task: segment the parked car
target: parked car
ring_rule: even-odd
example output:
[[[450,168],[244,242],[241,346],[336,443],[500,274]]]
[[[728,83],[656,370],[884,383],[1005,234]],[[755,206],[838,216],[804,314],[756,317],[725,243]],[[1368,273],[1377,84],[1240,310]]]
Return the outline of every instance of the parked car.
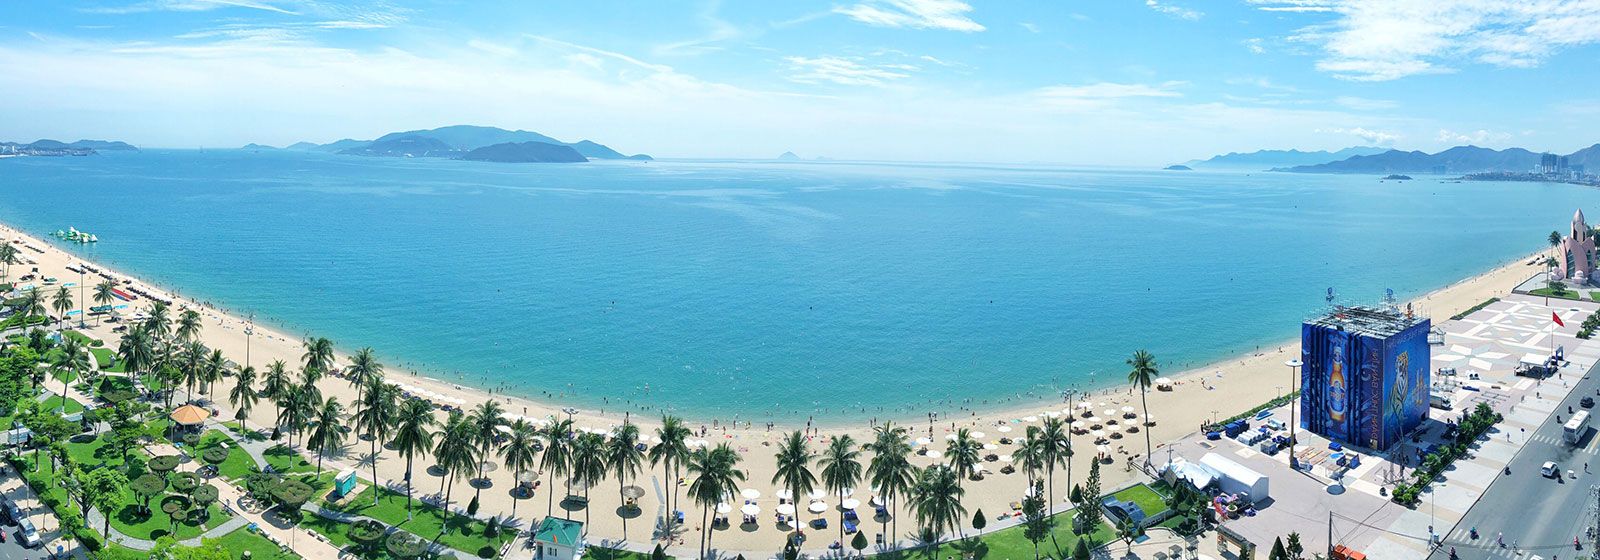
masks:
[[[1580,401],[1580,405],[1585,408],[1591,408],[1595,405],[1595,401],[1593,397],[1585,396]]]
[[[1554,478],[1559,476],[1559,466],[1554,462],[1548,461],[1543,464],[1541,471],[1543,476],[1550,478]]]
[[[20,541],[26,548],[35,548],[42,545],[42,539],[32,523],[25,518],[19,520],[19,527],[18,532]]]
[[[19,507],[11,500],[0,494],[0,509],[4,514],[4,522],[9,525],[15,525],[21,520],[25,520],[25,515],[21,512]]]

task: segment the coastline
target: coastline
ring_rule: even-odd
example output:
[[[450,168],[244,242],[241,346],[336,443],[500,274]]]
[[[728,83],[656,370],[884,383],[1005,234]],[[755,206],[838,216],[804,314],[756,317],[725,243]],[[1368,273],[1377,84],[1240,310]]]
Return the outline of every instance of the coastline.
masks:
[[[1290,380],[1284,361],[1298,355],[1296,338],[1263,345],[1258,350],[1197,367],[1161,374],[1174,380],[1173,391],[1150,391],[1147,405],[1156,423],[1139,433],[1112,432],[1114,440],[1099,450],[1083,435],[1074,436],[1078,463],[1057,486],[1058,491],[1085,477],[1088,462],[1103,454],[1102,487],[1112,489],[1138,478],[1126,466],[1145,453],[1142,440],[1149,436],[1154,454],[1168,443],[1196,433],[1202,422],[1230,416],[1283,394]],[[773,446],[787,429],[806,429],[813,451],[844,435],[858,442],[871,441],[872,425],[887,419],[933,441],[931,448],[942,449],[945,436],[960,428],[988,433],[978,439],[1004,445],[999,438],[1020,436],[1028,418],[1061,413],[1069,406],[1059,395],[1042,395],[1036,401],[990,405],[949,399],[953,413],[923,418],[892,418],[845,423],[815,422],[805,426],[762,423],[731,425],[711,419],[686,418],[698,442],[731,444],[742,456],[741,467],[750,474],[745,484],[770,497],[776,489],[767,481],[776,469]],[[55,244],[0,223],[0,233],[8,241],[17,238],[42,251],[23,250],[22,255],[37,262],[41,276],[55,276],[63,282],[77,282],[65,267],[83,261],[120,279],[129,278],[149,292],[174,301],[174,311],[186,304],[201,311],[205,321],[199,339],[236,361],[260,368],[278,358],[298,369],[302,351],[299,338],[256,323],[253,336],[245,336],[246,320],[146,281],[80,258]],[[570,414],[578,428],[606,430],[626,420],[639,425],[643,433],[652,434],[661,417],[617,410],[573,409],[558,403],[510,396],[392,368],[386,370],[388,380],[445,395],[467,409],[490,399],[501,402],[507,413],[535,419]],[[1443,286],[1415,299],[1421,312],[1440,322],[1491,297],[1502,296],[1540,267],[1526,265],[1533,251],[1481,273]],[[1008,503],[1024,489],[1021,474],[988,476],[969,487],[967,508],[991,512],[1009,511]],[[362,465],[358,475],[368,477],[374,461],[380,479],[396,485],[403,476],[404,463],[392,453],[369,456],[365,444],[353,445],[327,458],[330,470]],[[506,515],[522,500],[524,515],[542,515],[545,497],[517,498],[505,491],[515,486],[514,474],[502,469],[486,475],[494,491],[486,492],[479,516]],[[723,551],[762,554],[782,545],[781,534],[764,523],[759,531],[721,530],[717,538]],[[1128,406],[1142,414],[1140,396],[1126,386],[1113,385],[1075,396],[1074,402],[1090,402],[1096,412]],[[620,519],[608,512],[621,505],[618,497],[599,492],[592,497],[592,540],[614,539],[621,534]],[[635,484],[655,490],[640,501],[646,512],[658,510],[666,483],[659,469],[646,466]],[[356,390],[342,379],[329,376],[320,383],[324,395],[350,403]],[[113,324],[90,320],[89,328],[79,329],[114,346]],[[425,498],[448,482],[429,472],[417,485],[419,497]],[[669,547],[693,552],[698,519]],[[246,425],[270,426],[271,404],[263,403],[254,410]],[[227,394],[235,378],[227,377],[213,389],[218,396]],[[147,307],[149,298],[128,302],[128,315]],[[234,417],[225,399],[212,405],[222,410],[220,420]],[[628,546],[647,549],[653,542],[635,535]],[[920,467],[939,462],[938,458],[918,455],[913,461]],[[770,512],[776,501],[763,497],[760,505]],[[336,363],[347,364],[349,352],[340,351]],[[818,539],[815,552],[825,552],[826,539]],[[92,286],[99,278],[85,275],[85,283]]]

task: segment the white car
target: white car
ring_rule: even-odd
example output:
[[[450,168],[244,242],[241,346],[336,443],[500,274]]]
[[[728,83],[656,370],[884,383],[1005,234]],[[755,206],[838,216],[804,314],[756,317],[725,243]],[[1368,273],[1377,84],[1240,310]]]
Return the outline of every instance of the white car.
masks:
[[[1554,462],[1548,461],[1543,464],[1541,473],[1548,478],[1554,478],[1559,476],[1559,466]]]

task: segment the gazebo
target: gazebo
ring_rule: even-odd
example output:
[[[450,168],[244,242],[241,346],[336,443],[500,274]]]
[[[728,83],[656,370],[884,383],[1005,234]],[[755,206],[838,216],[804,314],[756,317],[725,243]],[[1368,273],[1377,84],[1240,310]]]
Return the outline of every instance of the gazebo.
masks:
[[[168,417],[176,424],[185,428],[191,428],[200,425],[210,416],[210,412],[198,406],[191,404],[186,404],[174,410]]]

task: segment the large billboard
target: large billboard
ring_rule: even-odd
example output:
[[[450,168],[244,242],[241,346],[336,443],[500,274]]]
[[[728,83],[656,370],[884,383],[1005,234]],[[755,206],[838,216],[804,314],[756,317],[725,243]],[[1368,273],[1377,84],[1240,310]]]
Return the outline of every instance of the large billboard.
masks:
[[[1428,320],[1422,320],[1387,338],[1353,333],[1325,324],[1305,323],[1302,328],[1303,371],[1300,404],[1302,412],[1301,427],[1336,441],[1377,449],[1387,449],[1421,424],[1428,414],[1430,348],[1427,343]]]

